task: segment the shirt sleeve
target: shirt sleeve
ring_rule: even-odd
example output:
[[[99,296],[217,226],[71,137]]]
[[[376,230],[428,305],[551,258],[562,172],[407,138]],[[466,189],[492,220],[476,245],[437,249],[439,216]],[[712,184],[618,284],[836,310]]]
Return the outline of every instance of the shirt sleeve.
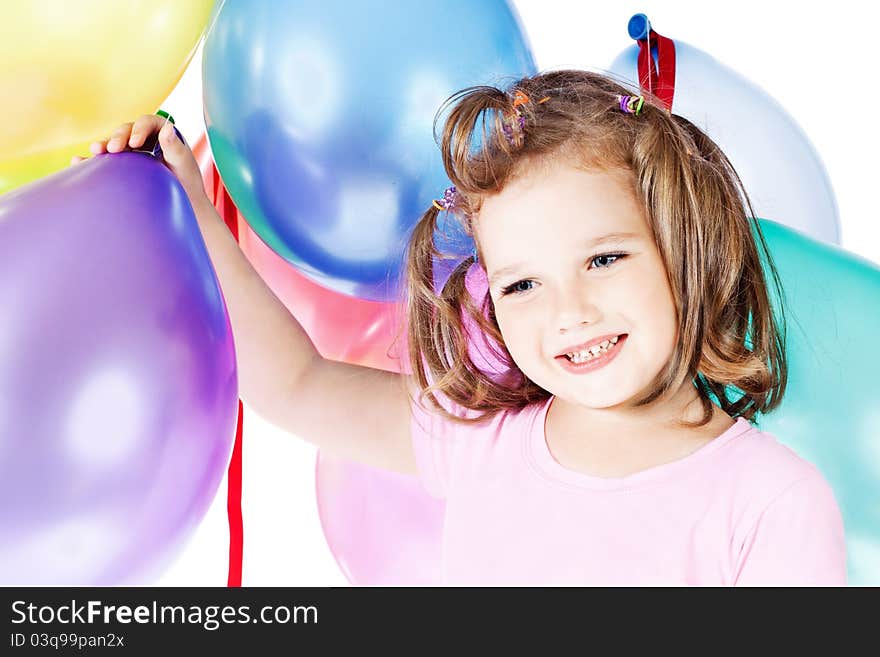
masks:
[[[433,497],[440,499],[446,498],[454,451],[457,440],[454,423],[440,415],[429,406],[430,402],[423,401],[424,406],[411,398],[411,429],[412,441],[418,472],[418,477],[426,491]],[[434,394],[442,406],[454,414],[460,414],[460,407],[439,392]]]
[[[842,517],[832,489],[815,467],[811,474],[793,483],[780,493],[764,510],[743,543],[735,586],[847,586],[845,533]]]

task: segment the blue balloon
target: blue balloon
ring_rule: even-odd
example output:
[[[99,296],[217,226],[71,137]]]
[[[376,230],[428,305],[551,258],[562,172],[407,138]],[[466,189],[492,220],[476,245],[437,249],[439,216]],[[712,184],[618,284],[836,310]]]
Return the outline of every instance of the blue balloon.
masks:
[[[340,293],[376,301],[399,300],[404,251],[414,223],[449,184],[434,136],[434,118],[444,101],[461,88],[485,83],[503,87],[537,70],[516,12],[505,0],[424,0],[417,2],[306,0],[293,3],[226,0],[205,43],[203,63],[204,110],[208,137],[221,177],[240,212],[266,244],[312,280]],[[452,221],[445,236],[438,231],[438,246],[463,256],[470,252],[472,240]]]

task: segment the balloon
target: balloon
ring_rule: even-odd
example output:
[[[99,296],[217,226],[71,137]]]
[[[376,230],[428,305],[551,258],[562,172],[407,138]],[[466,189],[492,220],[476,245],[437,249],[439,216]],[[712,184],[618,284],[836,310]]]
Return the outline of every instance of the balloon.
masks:
[[[328,455],[319,450],[316,463],[316,496],[321,524],[328,546],[349,582],[355,585],[387,586],[402,585],[436,585],[440,583],[440,549],[445,503],[428,495],[416,478],[367,466],[360,463]],[[270,249],[249,226],[237,209],[225,207],[223,182],[217,179],[210,150],[203,136],[193,148],[203,174],[203,181],[221,215],[227,210],[235,214],[240,247],[261,277],[301,324],[323,356],[335,360],[396,372],[409,372],[405,347],[406,334],[401,335],[399,349],[391,346],[402,316],[399,304],[372,302],[340,294],[310,281]]]
[[[880,357],[873,347],[880,322],[880,266],[836,246],[823,243],[775,221],[760,220],[761,228],[778,269],[788,306],[786,349],[789,361],[789,383],[780,407],[757,420],[761,429],[772,433],[821,471],[833,488],[846,526],[849,585],[880,585],[880,414],[878,409]],[[778,298],[774,295],[774,305],[778,308]]]
[[[415,477],[373,468],[342,459],[331,457],[319,450],[316,466],[316,491],[320,519],[327,542],[342,571],[353,585],[368,586],[438,586],[442,583],[441,564],[442,531],[445,512],[445,501],[430,497]]]
[[[85,142],[81,144],[72,145],[16,159],[0,162],[0,194],[4,193],[27,183],[46,176],[54,172],[69,166],[72,156],[89,152],[89,143]]]
[[[89,142],[105,135],[109,129],[140,114],[153,112],[175,87],[195,51],[213,8],[213,0],[132,0],[122,3],[93,0],[58,2],[51,0],[8,0],[0,4],[0,24],[6,28],[0,44],[0,94],[3,98],[4,119],[0,125],[0,162]]]
[[[240,248],[267,285],[303,327],[322,356],[334,360],[354,363],[394,372],[400,371],[400,349],[392,348],[392,343],[403,318],[403,309],[400,303],[387,303],[370,301],[343,295],[312,282],[268,247],[253,230],[237,210],[233,207]],[[215,186],[212,170],[213,159],[206,140],[203,136],[193,148],[199,162],[206,188],[211,192]],[[219,181],[214,197],[214,202],[220,211],[223,183]]]
[[[836,201],[830,181],[819,156],[804,133],[781,105],[753,83],[700,50],[680,40],[674,40],[674,97],[671,111],[688,119],[712,138],[728,157],[742,180],[757,216],[768,217],[825,242],[840,244],[840,229]],[[638,89],[638,45],[633,45],[621,52],[610,66],[610,72],[625,79]],[[635,15],[630,24],[632,38],[642,37],[643,22]]]
[[[0,550],[0,584],[100,586],[149,582],[173,557],[207,511],[229,462],[236,426],[238,403],[236,365],[230,322],[214,271],[186,194],[168,169],[146,154],[127,152],[100,155],[0,197],[0,398]]]
[[[402,319],[403,310],[400,304],[370,301],[346,296],[323,287],[311,281],[282,259],[264,243],[243,219],[239,224],[239,244],[248,259],[263,279],[307,332],[318,350],[325,358],[364,365],[393,372],[400,371],[400,348],[392,344],[397,329]],[[402,334],[398,341],[406,339]]]
[[[251,0],[227,0],[204,47],[203,78],[206,125],[216,164],[234,202],[264,243],[314,281],[340,293],[374,301],[393,301],[401,298],[400,281],[403,253],[412,226],[448,184],[432,131],[433,118],[447,97],[467,85],[510,82],[537,70],[513,8],[503,0],[426,0],[417,3],[368,1],[306,0],[295,3],[268,3]],[[464,255],[472,241],[460,231],[437,239]],[[443,29],[452,19],[455,29]]]

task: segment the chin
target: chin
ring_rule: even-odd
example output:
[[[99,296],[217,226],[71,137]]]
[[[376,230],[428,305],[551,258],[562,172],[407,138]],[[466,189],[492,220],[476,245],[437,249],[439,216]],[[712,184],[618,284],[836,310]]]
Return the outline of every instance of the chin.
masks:
[[[580,393],[572,402],[591,409],[599,410],[616,407],[625,404],[630,398],[630,396],[617,394],[615,395],[598,395],[588,396]]]
[[[604,408],[614,406],[623,402],[631,397],[631,391],[623,391],[617,386],[605,384],[594,390],[590,385],[574,383],[570,381],[560,382],[558,378],[546,385],[536,382],[543,388],[552,394],[566,401],[591,408]]]

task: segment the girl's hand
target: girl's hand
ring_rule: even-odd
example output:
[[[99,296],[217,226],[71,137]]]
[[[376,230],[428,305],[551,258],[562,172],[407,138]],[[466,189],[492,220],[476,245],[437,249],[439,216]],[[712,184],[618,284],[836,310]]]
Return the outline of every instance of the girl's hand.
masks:
[[[158,132],[158,139],[166,166],[175,174],[194,206],[206,196],[200,171],[194,155],[189,147],[176,137],[173,124],[160,115],[141,115],[134,123],[125,123],[118,126],[107,140],[95,141],[90,146],[91,153],[97,155],[105,152],[112,153],[139,148],[149,139]],[[72,156],[71,165],[87,159],[86,157]]]

